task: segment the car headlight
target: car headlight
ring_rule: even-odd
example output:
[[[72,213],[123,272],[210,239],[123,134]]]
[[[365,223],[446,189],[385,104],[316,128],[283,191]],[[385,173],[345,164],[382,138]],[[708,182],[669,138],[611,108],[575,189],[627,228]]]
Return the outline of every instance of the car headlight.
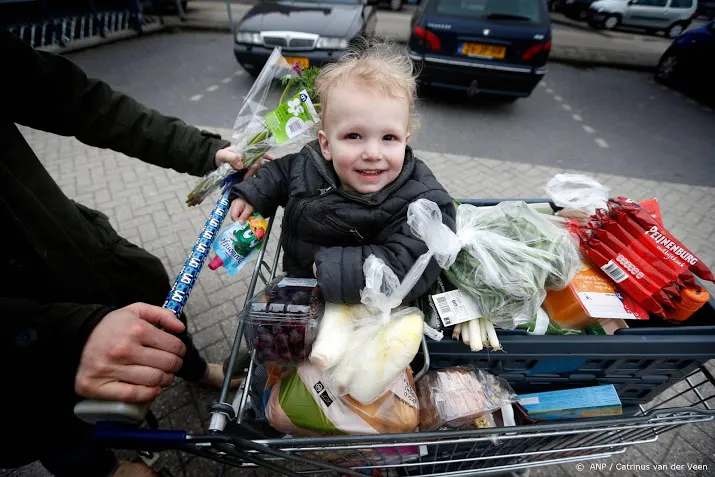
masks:
[[[236,40],[238,43],[255,44],[262,44],[262,41],[260,33],[246,32],[238,32],[236,35]]]
[[[347,48],[348,44],[347,40],[343,38],[331,37],[320,37],[317,42],[316,48],[321,49],[343,49]]]

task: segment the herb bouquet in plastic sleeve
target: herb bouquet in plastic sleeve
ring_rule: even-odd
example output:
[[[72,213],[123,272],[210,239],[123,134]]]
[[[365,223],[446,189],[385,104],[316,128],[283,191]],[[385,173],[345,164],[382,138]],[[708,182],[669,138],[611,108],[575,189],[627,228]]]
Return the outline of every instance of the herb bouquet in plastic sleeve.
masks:
[[[316,126],[319,120],[318,112],[320,106],[316,99],[315,79],[320,69],[314,67],[302,70],[296,66],[291,66],[280,53],[280,48],[275,48],[245,98],[234,125],[231,142],[234,152],[242,156],[244,168],[248,168],[267,153],[281,155],[293,148],[300,147],[316,137]],[[223,164],[215,170],[201,178],[187,197],[186,203],[190,206],[198,205],[210,194],[221,186],[227,178],[236,172],[229,164]]]

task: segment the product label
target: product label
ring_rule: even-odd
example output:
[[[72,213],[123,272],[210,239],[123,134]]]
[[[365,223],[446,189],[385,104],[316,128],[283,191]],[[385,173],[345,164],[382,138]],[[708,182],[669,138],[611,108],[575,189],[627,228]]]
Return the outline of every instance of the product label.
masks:
[[[306,287],[313,288],[317,286],[317,279],[303,278],[294,278],[286,277],[279,282],[277,286],[282,288],[283,287]]]
[[[404,373],[393,381],[392,392],[399,398],[414,408],[419,408],[418,398],[414,389],[410,384],[406,374]]]
[[[306,90],[305,89],[281,104],[274,110],[264,116],[267,128],[269,129],[278,144],[285,142],[309,130],[311,126],[318,122],[319,117]]]
[[[444,335],[442,331],[438,331],[433,328],[426,323],[424,323],[424,327],[423,334],[436,341],[441,341]]]
[[[611,318],[634,319],[640,318],[631,314],[624,308],[624,304],[615,293],[605,293],[579,292],[577,295],[580,302],[588,315],[594,318]]]
[[[624,270],[611,260],[605,265],[601,268],[615,283],[619,283],[627,279],[629,277]]]
[[[454,290],[446,293],[432,295],[432,298],[442,321],[445,327],[451,326],[481,317],[482,315],[476,303],[470,297],[458,290]]]
[[[537,397],[528,397],[530,398],[526,398],[520,399],[518,402],[522,405],[526,405],[524,406],[530,405],[534,405],[539,404],[539,398]]]

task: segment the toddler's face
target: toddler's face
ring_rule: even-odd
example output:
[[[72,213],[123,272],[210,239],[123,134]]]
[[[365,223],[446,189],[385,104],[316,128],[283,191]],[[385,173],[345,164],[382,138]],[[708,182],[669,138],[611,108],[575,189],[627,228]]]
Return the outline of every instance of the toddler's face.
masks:
[[[402,169],[408,137],[409,107],[407,100],[398,98],[392,98],[370,90],[366,86],[351,83],[334,88],[330,93],[328,110],[319,137],[322,153],[326,159],[333,162],[334,168],[344,187],[362,194],[369,194],[379,191],[396,179]]]

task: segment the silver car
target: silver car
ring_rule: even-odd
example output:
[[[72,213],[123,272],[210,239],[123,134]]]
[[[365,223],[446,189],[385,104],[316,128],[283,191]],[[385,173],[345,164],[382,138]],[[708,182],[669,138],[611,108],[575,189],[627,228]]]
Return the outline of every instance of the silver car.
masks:
[[[620,25],[643,28],[651,32],[664,31],[667,37],[674,38],[680,35],[690,24],[697,8],[697,0],[599,0],[591,4],[587,16],[588,24],[595,28],[614,29]]]

